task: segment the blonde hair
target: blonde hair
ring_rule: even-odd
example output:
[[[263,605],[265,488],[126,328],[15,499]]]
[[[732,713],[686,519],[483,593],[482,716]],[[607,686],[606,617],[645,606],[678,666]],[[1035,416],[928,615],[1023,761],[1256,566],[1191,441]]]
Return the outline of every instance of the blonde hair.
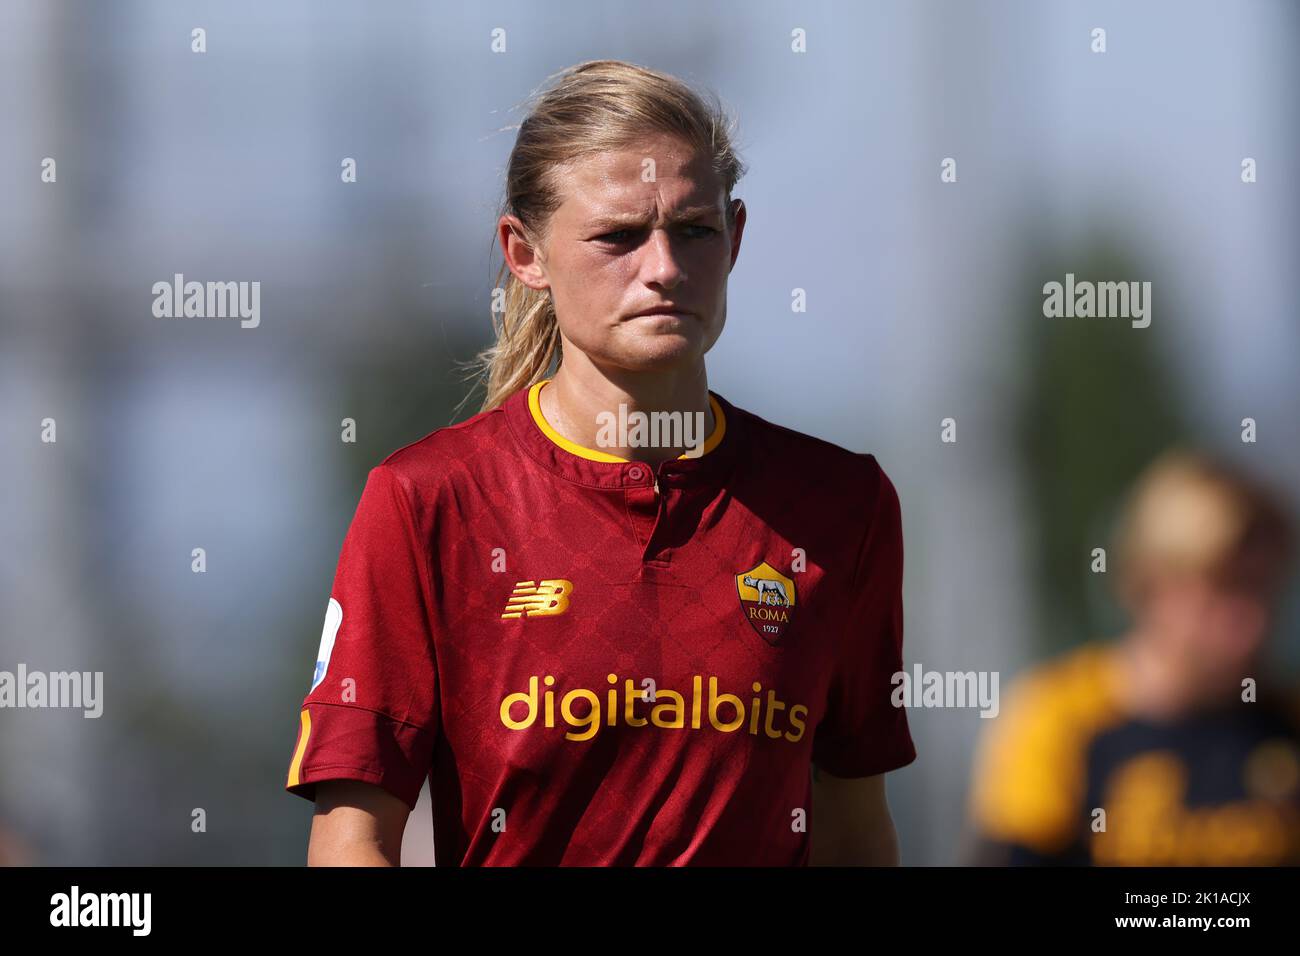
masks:
[[[1234,564],[1247,554],[1265,554],[1280,583],[1292,559],[1295,543],[1291,516],[1272,490],[1224,461],[1199,452],[1176,448],[1162,455],[1145,470],[1130,495],[1118,526],[1119,586],[1121,597],[1131,608],[1140,605],[1155,579],[1168,575],[1193,574],[1223,581],[1231,577]]]
[[[536,249],[545,246],[551,216],[560,204],[555,174],[558,169],[584,156],[600,152],[627,148],[652,132],[674,134],[698,153],[708,156],[724,187],[729,228],[732,224],[731,191],[746,169],[733,146],[734,126],[714,94],[709,101],[677,78],[618,60],[595,60],[579,64],[560,72],[556,84],[538,96],[520,126],[509,160],[500,215],[513,214],[524,224],[524,239]],[[502,293],[503,309],[491,313],[496,340],[469,364],[473,376],[484,381],[486,394],[480,411],[494,409],[513,393],[547,376],[562,360],[559,329],[550,292],[530,289],[516,277],[503,260],[493,286]]]

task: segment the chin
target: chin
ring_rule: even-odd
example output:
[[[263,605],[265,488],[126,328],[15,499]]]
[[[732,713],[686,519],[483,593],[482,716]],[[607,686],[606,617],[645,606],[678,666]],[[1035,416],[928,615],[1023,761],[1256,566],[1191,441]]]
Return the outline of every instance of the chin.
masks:
[[[662,337],[664,341],[644,344],[634,350],[624,350],[621,355],[614,356],[614,364],[633,371],[646,371],[665,370],[698,361],[702,354],[697,343],[687,341],[677,338],[670,341],[668,337]]]

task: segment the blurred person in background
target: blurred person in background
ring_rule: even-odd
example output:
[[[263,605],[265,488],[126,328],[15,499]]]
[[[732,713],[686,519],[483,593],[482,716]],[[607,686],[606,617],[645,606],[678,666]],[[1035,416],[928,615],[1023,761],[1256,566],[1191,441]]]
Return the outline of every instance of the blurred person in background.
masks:
[[[1118,527],[1119,595],[1133,623],[1116,642],[1093,642],[1029,671],[1011,689],[976,753],[970,802],[974,862],[987,865],[1283,865],[1300,863],[1300,698],[1294,685],[1270,680],[1265,649],[1295,551],[1293,519],[1272,492],[1237,469],[1200,453],[1174,450],[1157,459],[1138,480]]]

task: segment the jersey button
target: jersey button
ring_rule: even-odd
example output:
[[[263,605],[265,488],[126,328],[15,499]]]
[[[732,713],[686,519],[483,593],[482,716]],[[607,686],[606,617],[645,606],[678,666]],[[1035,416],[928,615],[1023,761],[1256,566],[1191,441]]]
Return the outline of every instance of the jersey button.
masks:
[[[641,481],[645,476],[644,470],[639,466],[634,466],[628,471],[629,478],[634,481]]]

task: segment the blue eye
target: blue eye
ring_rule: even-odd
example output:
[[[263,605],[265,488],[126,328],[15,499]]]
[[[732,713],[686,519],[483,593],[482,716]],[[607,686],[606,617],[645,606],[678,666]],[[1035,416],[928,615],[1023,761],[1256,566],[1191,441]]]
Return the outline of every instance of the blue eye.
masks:
[[[632,240],[639,230],[625,228],[607,233],[596,237],[597,241],[615,245],[620,245]],[[698,224],[690,224],[684,227],[689,238],[708,238],[719,233],[719,230],[709,226]],[[702,232],[694,232],[690,230],[702,230]]]

